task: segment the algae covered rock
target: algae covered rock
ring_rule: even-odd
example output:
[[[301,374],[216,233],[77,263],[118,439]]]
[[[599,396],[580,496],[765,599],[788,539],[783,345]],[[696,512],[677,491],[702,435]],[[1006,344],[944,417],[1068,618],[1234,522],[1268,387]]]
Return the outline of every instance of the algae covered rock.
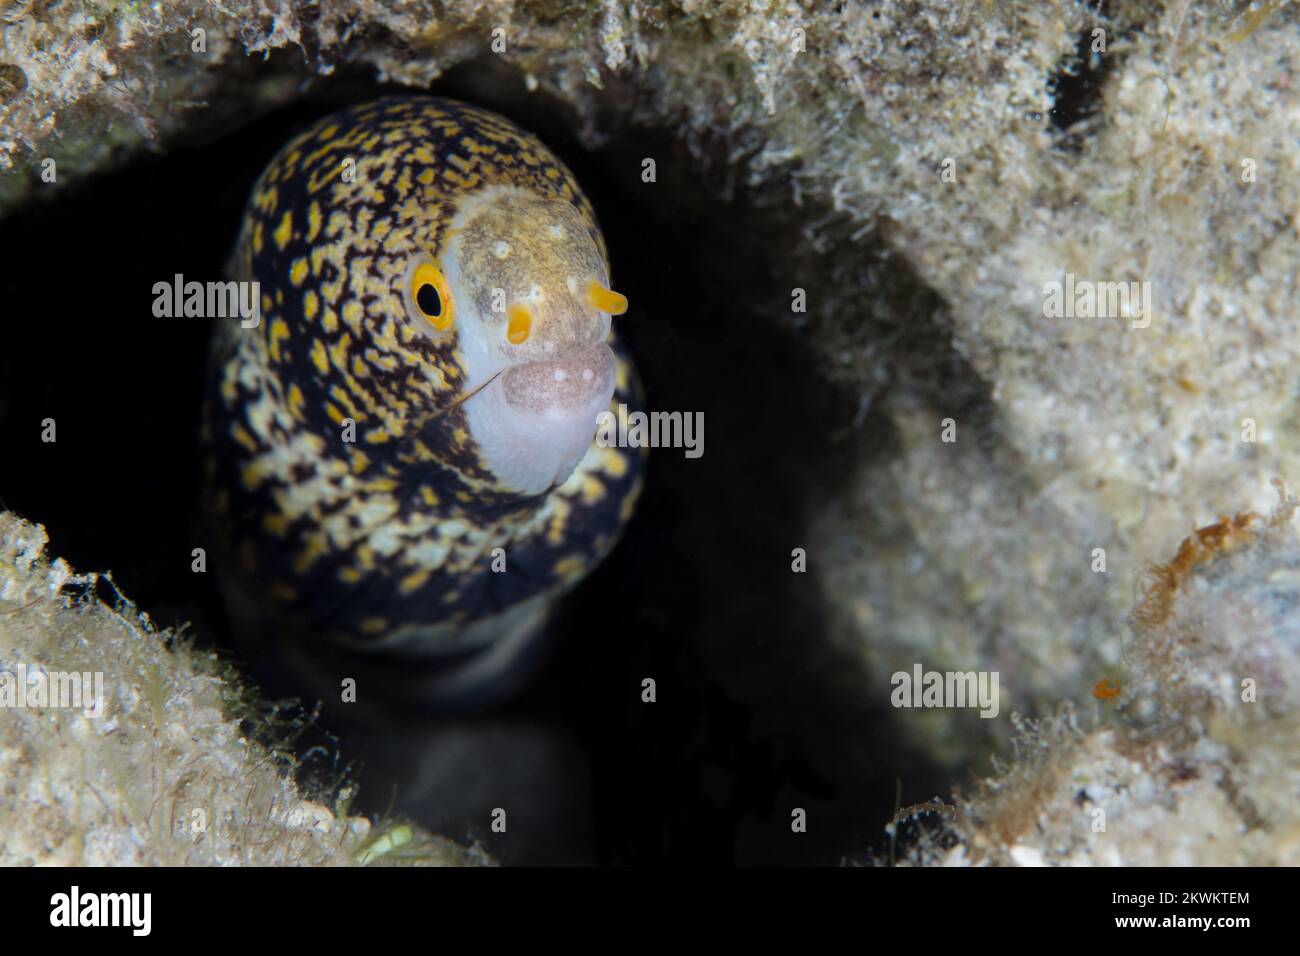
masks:
[[[96,574],[76,574],[61,560],[47,557],[45,529],[0,512],[0,865],[356,865],[361,864],[476,865],[488,862],[485,855],[396,820],[381,824],[347,813],[352,789],[344,782],[327,793],[295,782],[295,761],[288,752],[256,739],[271,713],[214,654],[194,650],[179,634],[160,632],[123,600],[115,610],[94,597],[101,580]]]
[[[1202,529],[1186,539],[1171,561],[1150,570],[1144,595],[1135,608],[1126,677],[1098,683],[1093,704],[1080,713],[1068,706],[1039,721],[1016,720],[1015,753],[968,798],[910,808],[896,821],[922,819],[921,834],[902,859],[920,865],[1297,865],[1300,861],[1300,815],[1291,796],[1300,785],[1300,705],[1295,682],[1300,672],[1300,645],[1295,628],[1300,540],[1294,521],[1295,499],[1286,498],[1270,517],[1244,513]]]

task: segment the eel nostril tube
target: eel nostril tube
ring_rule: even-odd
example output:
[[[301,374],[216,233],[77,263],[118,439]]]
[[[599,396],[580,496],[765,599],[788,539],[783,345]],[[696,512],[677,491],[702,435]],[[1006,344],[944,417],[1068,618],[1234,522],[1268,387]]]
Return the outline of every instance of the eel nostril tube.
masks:
[[[530,310],[525,306],[517,304],[511,306],[508,312],[507,339],[511,344],[518,345],[524,343],[530,337],[532,322],[532,315]]]
[[[593,279],[587,285],[587,299],[589,304],[597,310],[614,316],[624,314],[627,310],[628,302],[626,297],[605,287]]]

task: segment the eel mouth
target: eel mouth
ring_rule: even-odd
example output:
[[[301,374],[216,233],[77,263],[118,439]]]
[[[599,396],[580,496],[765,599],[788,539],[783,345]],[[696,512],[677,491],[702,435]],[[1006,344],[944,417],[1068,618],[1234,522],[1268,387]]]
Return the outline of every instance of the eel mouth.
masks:
[[[597,430],[599,413],[608,409],[615,385],[616,364],[612,350],[604,341],[567,355],[512,365],[494,376],[462,402],[470,432],[479,447],[485,464],[503,486],[524,494],[538,494],[566,481],[588,449]]]
[[[596,396],[605,395],[602,405],[607,404],[612,391],[615,366],[613,353],[607,344],[601,343],[560,359],[535,361],[512,366],[501,373],[499,377],[505,400],[512,407],[537,414],[558,413],[586,408]]]

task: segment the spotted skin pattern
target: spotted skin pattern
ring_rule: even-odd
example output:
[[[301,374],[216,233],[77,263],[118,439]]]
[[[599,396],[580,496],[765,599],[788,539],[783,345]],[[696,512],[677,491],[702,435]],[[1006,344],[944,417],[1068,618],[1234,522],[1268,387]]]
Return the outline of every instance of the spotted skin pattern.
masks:
[[[592,444],[571,477],[547,493],[526,498],[502,488],[484,462],[460,404],[466,395],[458,331],[434,337],[413,326],[403,302],[403,283],[413,256],[441,256],[465,200],[505,187],[519,198],[509,238],[514,251],[506,262],[492,256],[465,256],[479,288],[502,287],[513,294],[521,283],[542,282],[574,256],[555,225],[531,220],[531,210],[558,209],[608,279],[605,246],[592,209],[570,172],[536,138],[498,115],[454,101],[404,96],[352,107],[320,121],[280,150],[254,188],[230,268],[233,277],[260,283],[261,322],[254,328],[221,322],[214,348],[214,380],[205,428],[208,511],[243,595],[273,627],[346,646],[438,654],[463,642],[471,631],[480,642],[513,607],[545,608],[604,558],[632,514],[641,484],[642,453]],[[637,401],[634,370],[610,333],[618,364],[612,408]],[[506,573],[493,572],[494,549],[504,549]],[[355,421],[355,442],[343,441],[346,419]]]

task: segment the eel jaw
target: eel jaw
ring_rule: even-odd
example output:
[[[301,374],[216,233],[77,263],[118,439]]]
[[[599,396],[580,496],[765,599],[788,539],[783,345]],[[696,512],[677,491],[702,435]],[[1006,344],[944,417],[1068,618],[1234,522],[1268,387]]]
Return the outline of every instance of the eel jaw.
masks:
[[[566,481],[590,446],[597,428],[599,413],[608,409],[615,388],[615,358],[607,343],[601,342],[562,357],[510,365],[462,403],[471,435],[479,447],[482,461],[505,489],[527,496],[540,494]]]

